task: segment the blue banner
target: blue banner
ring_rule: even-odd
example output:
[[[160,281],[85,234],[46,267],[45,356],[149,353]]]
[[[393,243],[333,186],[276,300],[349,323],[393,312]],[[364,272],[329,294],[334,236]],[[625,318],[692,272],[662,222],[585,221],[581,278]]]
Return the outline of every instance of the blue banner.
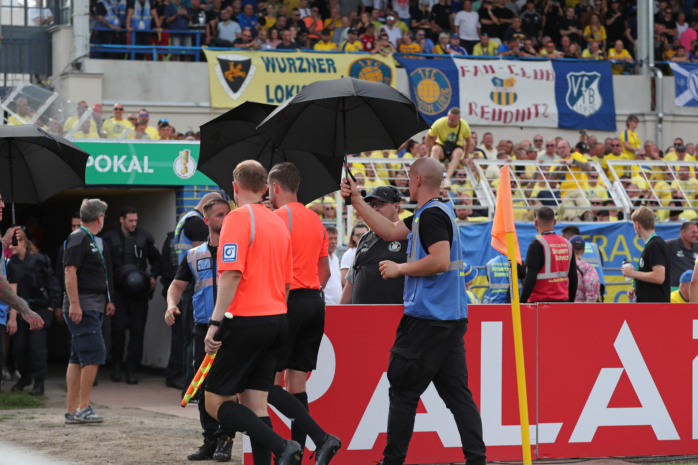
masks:
[[[678,106],[698,106],[698,67],[696,64],[674,63],[669,63],[674,74],[675,92],[675,104]]]
[[[558,114],[558,127],[572,129],[595,129],[609,131],[616,131],[616,120],[611,62],[588,60],[583,62],[552,61],[555,74],[555,92]]]
[[[644,243],[636,236],[631,222],[604,222],[602,223],[574,223],[580,230],[581,236],[586,240],[597,244],[604,261],[605,267],[620,268],[624,259],[635,262],[639,259]],[[491,239],[492,221],[460,226],[460,237],[465,261],[474,266],[485,266],[488,261],[498,255],[497,251],[491,247]],[[516,230],[522,259],[525,260],[527,250],[530,243],[535,239],[537,232],[533,223],[516,223]],[[680,225],[659,223],[656,227],[656,234],[666,240],[679,236]],[[570,223],[559,223],[554,227],[557,234]]]
[[[452,58],[422,59],[413,59],[398,57],[399,62],[405,69],[409,78],[411,98],[416,102],[419,110],[427,123],[431,125],[439,118],[445,116],[450,108],[460,106],[458,70]]]

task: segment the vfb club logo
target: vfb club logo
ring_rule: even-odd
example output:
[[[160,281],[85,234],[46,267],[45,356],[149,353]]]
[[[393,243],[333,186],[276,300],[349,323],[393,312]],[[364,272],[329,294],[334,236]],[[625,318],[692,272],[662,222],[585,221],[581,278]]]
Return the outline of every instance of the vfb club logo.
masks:
[[[570,109],[586,117],[594,114],[602,107],[602,100],[599,88],[601,74],[597,72],[580,72],[578,73],[570,73],[567,75],[568,85],[568,91],[566,97],[566,103]]]

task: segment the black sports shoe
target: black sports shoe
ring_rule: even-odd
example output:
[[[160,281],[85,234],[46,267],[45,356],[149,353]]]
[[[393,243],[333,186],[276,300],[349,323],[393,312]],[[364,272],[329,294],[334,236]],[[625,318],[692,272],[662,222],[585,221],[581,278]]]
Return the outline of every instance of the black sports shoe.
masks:
[[[301,461],[301,453],[302,449],[299,443],[292,441],[287,440],[284,448],[281,454],[275,458],[274,465],[299,465]]]
[[[220,462],[230,461],[231,457],[233,442],[233,438],[229,436],[223,436],[218,438],[215,452],[213,455],[213,459]]]
[[[217,444],[215,441],[204,441],[204,443],[193,453],[187,456],[187,459],[193,461],[211,460],[216,450]]]
[[[339,438],[333,435],[328,434],[326,439],[324,443],[315,451],[315,455],[316,465],[327,465],[336,454],[341,447],[341,442]]]

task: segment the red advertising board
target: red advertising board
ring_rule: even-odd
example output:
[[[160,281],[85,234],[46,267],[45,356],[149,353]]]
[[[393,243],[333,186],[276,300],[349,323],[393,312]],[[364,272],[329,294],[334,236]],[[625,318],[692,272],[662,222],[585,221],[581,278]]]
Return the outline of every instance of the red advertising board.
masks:
[[[614,304],[543,304],[521,306],[533,457],[595,457],[695,453],[698,448],[698,397],[698,328],[698,307],[687,304],[664,305]],[[381,458],[386,439],[389,385],[386,375],[390,350],[403,309],[398,306],[332,306],[327,309],[326,328],[318,368],[307,380],[311,414],[325,430],[340,437],[344,445],[332,465],[373,465]],[[510,306],[470,306],[469,327],[465,338],[470,388],[481,411],[488,460],[521,460],[521,436]],[[422,396],[407,459],[408,464],[455,462],[464,461],[455,422],[432,386]],[[276,432],[290,438],[289,421],[272,413]],[[314,463],[306,450],[304,464]],[[251,454],[245,453],[245,464],[251,464]],[[245,440],[245,452],[249,452],[249,441]]]

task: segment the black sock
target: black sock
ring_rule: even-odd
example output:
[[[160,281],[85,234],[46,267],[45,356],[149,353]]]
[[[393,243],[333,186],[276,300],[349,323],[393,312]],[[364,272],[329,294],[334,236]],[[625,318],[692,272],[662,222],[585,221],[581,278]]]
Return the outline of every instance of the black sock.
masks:
[[[252,449],[253,465],[271,465],[272,454],[270,450],[254,439],[250,438],[251,445]],[[270,417],[259,417],[260,420],[271,429],[273,430],[273,426]]]
[[[271,450],[274,454],[281,455],[285,446],[285,440],[278,435],[246,406],[230,401],[226,401],[220,407],[218,413],[218,418],[223,430],[235,430],[247,435],[259,443],[265,448]]]
[[[312,439],[316,446],[320,446],[325,440],[327,435],[324,430],[320,427],[310,415],[308,411],[308,400],[307,393],[304,392],[292,395],[279,386],[274,386],[269,393],[268,402],[279,410],[283,415],[292,420],[291,433],[292,440],[297,442],[304,447],[306,440],[306,434]]]

